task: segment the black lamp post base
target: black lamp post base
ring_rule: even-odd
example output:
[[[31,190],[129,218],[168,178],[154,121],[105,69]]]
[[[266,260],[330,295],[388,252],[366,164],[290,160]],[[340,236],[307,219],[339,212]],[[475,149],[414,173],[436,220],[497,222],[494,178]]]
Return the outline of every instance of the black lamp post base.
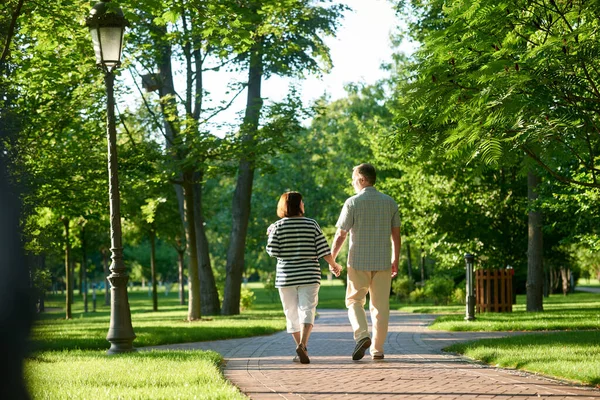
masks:
[[[467,296],[467,303],[465,320],[470,321],[475,320],[475,296]]]
[[[129,308],[127,289],[128,275],[124,273],[113,273],[108,278],[111,285],[111,308],[110,325],[106,340],[111,343],[111,347],[106,353],[111,354],[123,353],[136,351],[132,344],[136,336],[132,328],[130,306]]]
[[[127,340],[111,340],[111,347],[107,350],[107,354],[111,355],[113,354],[128,353],[135,352],[138,350],[132,346],[133,339]]]

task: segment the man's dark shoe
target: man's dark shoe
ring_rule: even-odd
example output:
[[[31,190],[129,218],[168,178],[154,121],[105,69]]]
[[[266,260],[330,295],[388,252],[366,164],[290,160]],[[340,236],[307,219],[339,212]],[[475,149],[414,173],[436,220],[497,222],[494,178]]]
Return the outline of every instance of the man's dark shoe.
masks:
[[[297,345],[296,352],[300,361],[300,363],[305,364],[311,363],[307,353],[307,348],[301,343]]]
[[[357,361],[357,360],[361,360],[364,356],[365,352],[371,345],[371,341],[370,337],[366,337],[364,338],[359,340],[356,345],[352,355],[352,360]]]

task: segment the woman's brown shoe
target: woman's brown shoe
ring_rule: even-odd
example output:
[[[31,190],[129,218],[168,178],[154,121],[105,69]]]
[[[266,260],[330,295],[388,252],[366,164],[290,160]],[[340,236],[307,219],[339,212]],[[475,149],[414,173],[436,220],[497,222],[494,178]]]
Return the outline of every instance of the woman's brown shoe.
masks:
[[[302,364],[306,364],[310,363],[310,360],[307,353],[307,349],[306,346],[301,343],[296,347],[296,352]]]

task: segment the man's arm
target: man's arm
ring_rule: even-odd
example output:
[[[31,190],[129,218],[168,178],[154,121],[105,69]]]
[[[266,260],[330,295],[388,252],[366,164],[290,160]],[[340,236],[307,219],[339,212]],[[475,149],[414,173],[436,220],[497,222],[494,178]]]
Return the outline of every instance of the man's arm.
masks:
[[[392,278],[398,275],[398,267],[400,255],[401,242],[400,231],[400,227],[392,227],[391,238],[392,236],[392,250],[393,254],[392,263]]]
[[[339,252],[346,239],[347,235],[347,231],[338,228],[334,237],[332,244],[332,256],[334,260],[336,259]]]

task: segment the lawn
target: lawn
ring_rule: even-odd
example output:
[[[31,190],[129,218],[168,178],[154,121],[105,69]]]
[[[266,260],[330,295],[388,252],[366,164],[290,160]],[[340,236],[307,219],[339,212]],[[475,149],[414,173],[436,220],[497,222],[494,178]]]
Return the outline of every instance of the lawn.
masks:
[[[31,338],[33,354],[25,363],[27,384],[34,399],[90,398],[114,398],[117,390],[121,397],[135,399],[176,397],[181,399],[202,398],[202,393],[211,393],[210,398],[235,399],[244,397],[221,376],[221,355],[213,352],[195,351],[156,351],[110,356],[105,355],[110,344],[105,339],[109,323],[109,309],[99,297],[97,311],[84,313],[81,298],[77,295],[73,307],[73,320],[64,320],[63,295],[50,295],[46,305],[50,311],[40,315]],[[449,330],[531,330],[541,334],[474,342],[455,346],[448,349],[496,365],[518,368],[593,385],[600,385],[600,294],[578,293],[569,296],[555,295],[545,299],[544,313],[525,313],[525,296],[518,296],[513,313],[497,313],[477,314],[475,321],[464,321],[465,305],[436,306],[428,303],[410,304],[391,301],[391,308],[407,312],[430,312],[442,314],[430,328]],[[186,322],[187,305],[180,305],[176,293],[159,293],[159,311],[153,313],[147,289],[133,288],[129,293],[136,347],[173,343],[192,342],[270,334],[285,329],[285,321],[277,292],[264,289],[260,283],[249,283],[247,287],[255,293],[256,298],[253,307],[237,316],[212,316],[193,323]],[[319,295],[319,308],[344,308],[344,286],[340,280],[324,280]],[[119,373],[134,370],[135,374]]]
[[[529,313],[525,311],[525,296],[518,296],[513,313],[492,313],[476,314],[475,321],[464,321],[464,313],[457,315],[447,315],[439,317],[429,328],[435,330],[462,331],[530,331],[536,333],[501,339],[488,339],[450,346],[444,350],[463,354],[468,357],[494,365],[519,369],[585,384],[600,387],[600,294],[576,292],[567,296],[553,295],[544,300],[544,312]]]

